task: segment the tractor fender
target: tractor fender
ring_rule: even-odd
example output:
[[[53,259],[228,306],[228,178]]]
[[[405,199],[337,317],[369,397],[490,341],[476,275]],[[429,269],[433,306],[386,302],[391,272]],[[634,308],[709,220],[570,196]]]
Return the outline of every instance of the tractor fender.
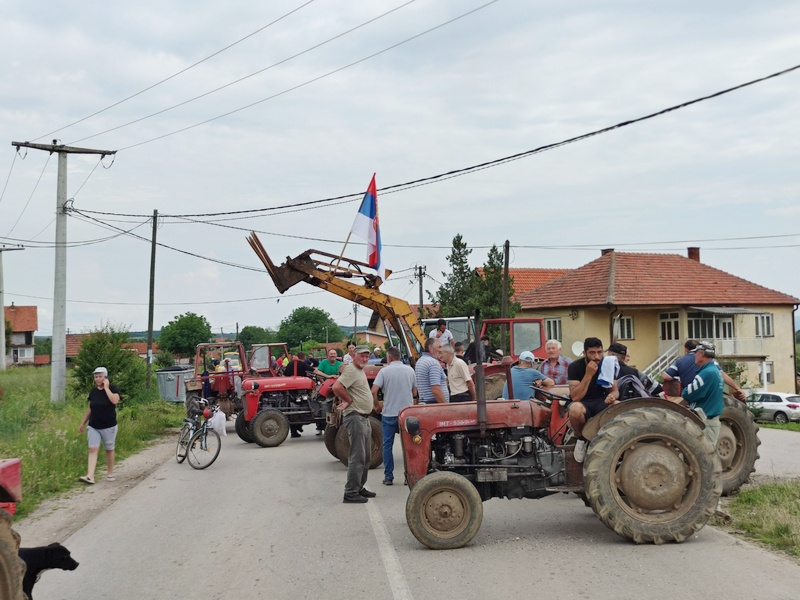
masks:
[[[680,414],[696,423],[701,429],[705,429],[705,423],[698,415],[689,409],[677,403],[660,398],[638,398],[619,402],[610,406],[597,415],[588,420],[583,430],[583,437],[590,441],[594,438],[602,427],[617,416],[632,409],[648,407],[649,408],[659,408],[679,413]]]

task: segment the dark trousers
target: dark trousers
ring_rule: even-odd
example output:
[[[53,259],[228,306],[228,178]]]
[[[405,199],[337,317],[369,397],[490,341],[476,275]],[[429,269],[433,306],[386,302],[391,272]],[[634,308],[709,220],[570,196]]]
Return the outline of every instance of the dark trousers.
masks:
[[[343,424],[348,434],[350,442],[347,476],[347,480],[344,492],[346,496],[357,495],[366,484],[371,458],[371,428],[370,419],[355,412],[352,412],[345,416]]]
[[[463,392],[458,394],[452,395],[450,397],[450,403],[465,402],[473,400],[468,392]]]

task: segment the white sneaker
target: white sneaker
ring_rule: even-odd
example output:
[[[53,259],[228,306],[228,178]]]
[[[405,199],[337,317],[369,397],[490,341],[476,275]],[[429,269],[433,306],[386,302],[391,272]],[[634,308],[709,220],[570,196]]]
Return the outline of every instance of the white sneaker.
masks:
[[[576,443],[574,448],[573,455],[574,458],[577,463],[583,463],[585,458],[588,444],[587,440],[579,439]]]

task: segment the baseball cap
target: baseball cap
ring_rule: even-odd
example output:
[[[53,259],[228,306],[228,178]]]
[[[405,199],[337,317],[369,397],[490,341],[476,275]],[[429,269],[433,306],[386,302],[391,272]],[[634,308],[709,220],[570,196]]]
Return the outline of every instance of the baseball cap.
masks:
[[[93,374],[102,374],[107,377],[108,376],[108,372],[106,368],[104,367],[97,367],[93,372]]]
[[[715,345],[708,341],[700,341],[697,345],[695,350],[703,352],[706,357],[713,358],[716,354],[716,350]]]
[[[533,354],[529,351],[523,351],[519,356],[519,360],[527,362],[534,363],[536,359],[535,358]]]
[[[355,348],[355,353],[357,354],[366,353],[370,353],[370,351],[369,346],[365,345],[360,345]]]
[[[608,351],[614,353],[623,355],[627,354],[628,350],[626,346],[622,344],[617,342],[618,343],[613,343],[608,347]]]

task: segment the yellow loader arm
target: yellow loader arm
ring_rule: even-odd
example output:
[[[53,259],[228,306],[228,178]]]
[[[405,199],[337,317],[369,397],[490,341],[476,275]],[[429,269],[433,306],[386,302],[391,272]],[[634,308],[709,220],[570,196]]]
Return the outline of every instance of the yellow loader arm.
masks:
[[[414,344],[405,337],[409,332],[423,348],[426,338],[419,321],[408,303],[404,300],[387,295],[379,291],[380,279],[375,275],[363,272],[362,268],[369,269],[368,264],[312,249],[308,250],[294,258],[288,257],[284,264],[277,266],[273,263],[256,234],[252,232],[246,239],[269,273],[276,287],[281,294],[299,282],[304,282],[323,289],[378,313],[381,319],[388,322],[405,343],[411,357],[416,360],[418,352]],[[363,279],[363,284],[356,283],[352,279]]]

